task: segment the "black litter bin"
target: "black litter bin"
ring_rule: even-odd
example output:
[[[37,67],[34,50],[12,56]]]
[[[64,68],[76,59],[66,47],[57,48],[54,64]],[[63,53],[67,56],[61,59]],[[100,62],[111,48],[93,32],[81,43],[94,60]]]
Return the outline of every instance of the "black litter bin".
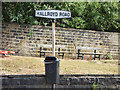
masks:
[[[57,57],[53,56],[48,56],[46,57],[44,63],[45,61],[45,71],[46,79],[47,83],[52,84],[58,84],[59,82],[59,61],[60,61]]]

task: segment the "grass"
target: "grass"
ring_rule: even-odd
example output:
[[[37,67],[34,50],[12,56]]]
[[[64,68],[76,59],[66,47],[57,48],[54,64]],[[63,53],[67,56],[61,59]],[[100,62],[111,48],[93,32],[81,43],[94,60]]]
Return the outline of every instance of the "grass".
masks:
[[[14,56],[9,56],[11,57],[3,58],[2,59],[2,65],[1,70],[2,68],[2,74],[36,74],[34,73],[39,74],[37,73],[42,74],[44,71],[44,63],[40,61],[42,59],[38,58],[30,57]]]
[[[112,64],[108,63],[110,64],[103,63],[99,61],[92,61],[78,60],[73,60],[75,61],[71,60],[67,60],[69,61],[65,61],[61,62],[61,64],[60,69],[62,73],[69,74],[74,74],[72,73],[77,74],[117,74],[118,72],[118,65]]]
[[[60,63],[60,74],[118,74],[118,60],[100,60],[102,61],[97,60],[93,61],[95,60],[88,60],[90,61],[84,60],[77,60],[79,59],[74,60],[70,60],[60,59],[61,60]],[[23,74],[43,74],[45,73],[44,58],[34,57],[15,56],[9,56],[11,57],[1,58],[1,62],[2,64],[0,68],[1,69],[1,73],[4,75]]]

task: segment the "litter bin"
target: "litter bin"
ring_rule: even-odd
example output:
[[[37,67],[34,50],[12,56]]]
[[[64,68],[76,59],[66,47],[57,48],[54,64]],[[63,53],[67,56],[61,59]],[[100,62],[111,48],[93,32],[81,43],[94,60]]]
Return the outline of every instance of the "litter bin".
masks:
[[[58,84],[59,82],[59,61],[60,61],[57,57],[53,56],[47,56],[44,61],[45,63],[45,71],[46,79],[47,83],[52,84]]]

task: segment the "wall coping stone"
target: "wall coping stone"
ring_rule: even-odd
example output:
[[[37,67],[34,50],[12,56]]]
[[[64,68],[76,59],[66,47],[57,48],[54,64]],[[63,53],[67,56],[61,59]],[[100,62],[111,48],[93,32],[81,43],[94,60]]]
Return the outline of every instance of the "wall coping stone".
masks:
[[[110,77],[120,77],[120,74],[70,74],[72,75],[68,74],[70,75],[66,74],[62,74],[64,75],[60,75],[60,77],[94,77],[92,76],[97,77],[107,77],[105,78]],[[0,75],[0,77],[7,77],[11,78],[20,77],[45,77],[45,75],[43,74],[28,74],[26,75]]]
[[[120,32],[107,32],[94,30],[88,30],[80,29],[68,28],[59,27],[55,27],[55,29],[60,29],[65,30],[65,29],[69,31],[73,30],[71,31],[75,30],[73,31],[79,31],[90,32],[97,33],[95,32],[108,33],[116,33],[116,34],[120,33]],[[36,25],[32,25],[32,27],[44,28],[51,29],[52,31],[52,26],[44,26]],[[1,24],[11,24],[22,25],[20,26],[24,25],[27,25],[28,27],[28,24],[24,24],[12,23],[4,22]]]

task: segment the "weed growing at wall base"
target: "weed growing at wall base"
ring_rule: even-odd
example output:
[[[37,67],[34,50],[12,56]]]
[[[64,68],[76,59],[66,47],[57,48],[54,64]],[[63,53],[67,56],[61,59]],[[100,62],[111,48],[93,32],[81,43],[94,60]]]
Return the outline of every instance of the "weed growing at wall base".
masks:
[[[114,58],[109,54],[111,53],[108,53],[104,55],[105,60],[106,59],[108,59],[112,60]]]
[[[98,88],[99,85],[97,82],[97,85],[95,81],[92,86],[93,90],[99,90],[99,86]]]

